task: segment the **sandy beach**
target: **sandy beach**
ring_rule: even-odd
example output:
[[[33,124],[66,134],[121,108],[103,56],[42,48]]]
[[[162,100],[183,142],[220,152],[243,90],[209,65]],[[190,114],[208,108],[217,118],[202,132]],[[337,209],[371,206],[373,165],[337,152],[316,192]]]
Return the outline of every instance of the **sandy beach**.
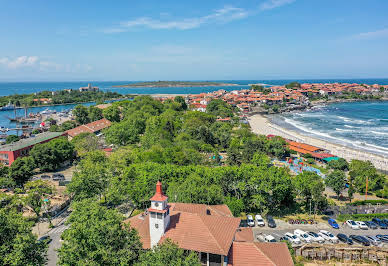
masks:
[[[253,132],[257,134],[261,134],[266,135],[271,134],[276,135],[296,141],[319,147],[329,151],[332,154],[343,158],[349,161],[353,159],[364,160],[369,160],[374,164],[376,168],[384,171],[388,171],[388,158],[387,158],[361,150],[357,150],[352,148],[337,144],[332,143],[327,141],[312,137],[303,135],[294,131],[280,127],[270,122],[265,116],[261,115],[254,115],[248,118],[248,119]]]

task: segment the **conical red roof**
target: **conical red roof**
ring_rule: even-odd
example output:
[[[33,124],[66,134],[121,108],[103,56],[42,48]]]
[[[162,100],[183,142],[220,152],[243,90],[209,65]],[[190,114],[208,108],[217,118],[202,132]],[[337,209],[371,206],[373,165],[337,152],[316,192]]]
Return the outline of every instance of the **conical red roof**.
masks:
[[[152,201],[164,201],[168,199],[168,197],[163,194],[162,188],[162,184],[159,180],[156,185],[156,192],[152,198],[149,199]]]

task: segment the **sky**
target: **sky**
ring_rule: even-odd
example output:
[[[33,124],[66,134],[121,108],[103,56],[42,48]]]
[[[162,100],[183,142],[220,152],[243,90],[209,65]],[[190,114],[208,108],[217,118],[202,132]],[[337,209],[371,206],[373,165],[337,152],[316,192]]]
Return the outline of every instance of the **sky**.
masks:
[[[100,81],[119,80],[133,81],[150,80],[242,80],[336,78],[388,78],[388,1],[382,0],[210,0],[183,1],[179,0],[99,0],[89,1],[69,0],[65,1],[33,0],[0,0],[0,81],[61,81],[96,80]]]

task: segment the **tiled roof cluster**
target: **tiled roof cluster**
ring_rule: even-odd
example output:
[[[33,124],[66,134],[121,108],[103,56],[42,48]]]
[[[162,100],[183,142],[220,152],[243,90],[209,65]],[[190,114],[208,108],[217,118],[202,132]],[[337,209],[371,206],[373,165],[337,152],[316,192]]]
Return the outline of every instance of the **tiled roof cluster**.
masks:
[[[111,124],[112,123],[108,120],[104,118],[84,125],[79,126],[70,130],[66,131],[67,135],[74,137],[82,133],[94,133],[106,128],[110,126]]]

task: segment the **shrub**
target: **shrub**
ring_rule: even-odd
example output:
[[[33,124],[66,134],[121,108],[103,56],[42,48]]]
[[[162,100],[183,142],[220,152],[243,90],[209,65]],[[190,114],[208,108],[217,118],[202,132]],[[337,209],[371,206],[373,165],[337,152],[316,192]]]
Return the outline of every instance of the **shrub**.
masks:
[[[361,206],[370,204],[374,205],[379,204],[385,205],[383,204],[388,204],[388,200],[365,200],[361,201],[355,201],[351,203],[348,203],[348,205],[357,206]]]

